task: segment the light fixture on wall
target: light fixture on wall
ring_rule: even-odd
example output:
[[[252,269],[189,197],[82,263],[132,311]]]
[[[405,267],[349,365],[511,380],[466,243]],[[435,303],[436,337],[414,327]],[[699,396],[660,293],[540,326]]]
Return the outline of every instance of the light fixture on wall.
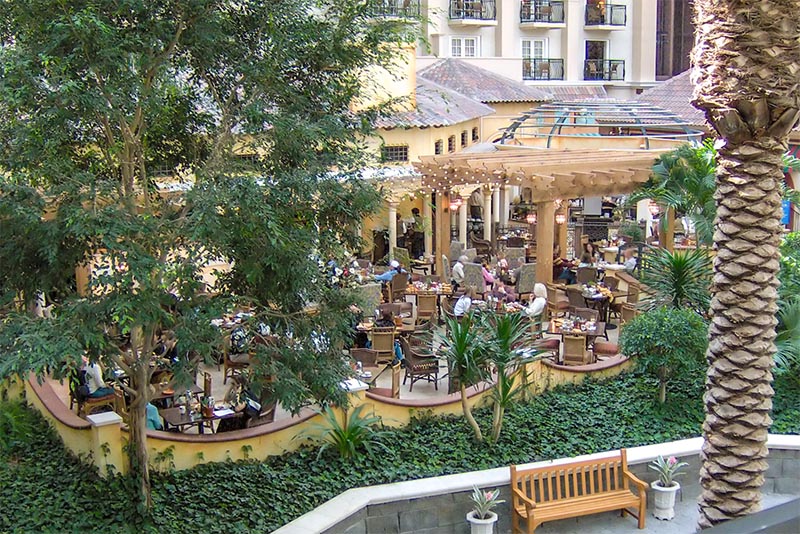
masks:
[[[564,214],[560,213],[555,216],[555,220],[556,224],[561,225],[563,225],[566,221],[566,217]]]
[[[532,225],[536,224],[537,220],[537,216],[535,212],[529,212],[526,217],[526,220],[528,224]]]
[[[463,204],[463,198],[459,195],[461,194],[455,194],[455,196],[451,199],[450,204],[451,208],[456,210],[460,208]]]

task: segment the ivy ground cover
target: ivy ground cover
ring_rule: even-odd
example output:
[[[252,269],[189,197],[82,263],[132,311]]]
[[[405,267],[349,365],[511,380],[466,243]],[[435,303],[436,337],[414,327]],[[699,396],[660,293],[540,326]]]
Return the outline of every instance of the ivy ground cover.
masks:
[[[125,477],[103,479],[66,453],[58,439],[35,412],[7,403],[0,419],[0,499],[5,513],[0,514],[0,532],[176,532],[189,526],[196,533],[271,531],[349,488],[488,468],[699,436],[702,419],[703,373],[676,379],[670,386],[675,401],[662,406],[656,401],[658,382],[635,371],[602,382],[590,381],[578,386],[563,387],[517,404],[508,413],[503,432],[497,444],[476,443],[466,422],[461,417],[420,417],[406,428],[387,431],[380,439],[386,447],[371,457],[362,455],[349,462],[342,460],[330,449],[317,459],[317,449],[310,447],[265,461],[245,461],[202,465],[187,471],[154,473],[154,516],[144,523],[130,506],[131,484]],[[793,375],[777,377],[773,432],[800,433],[800,381]],[[475,415],[484,429],[491,425],[491,410],[481,409]]]

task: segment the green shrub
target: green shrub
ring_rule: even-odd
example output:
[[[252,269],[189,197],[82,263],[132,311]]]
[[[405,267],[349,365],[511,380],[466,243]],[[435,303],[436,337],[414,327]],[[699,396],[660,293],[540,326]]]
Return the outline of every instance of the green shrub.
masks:
[[[700,373],[707,345],[708,326],[698,314],[688,309],[662,307],[641,314],[626,325],[620,336],[620,346],[623,354],[637,359],[637,365],[645,371],[657,377],[659,381],[659,401],[665,403],[667,383],[677,375],[687,373]]]

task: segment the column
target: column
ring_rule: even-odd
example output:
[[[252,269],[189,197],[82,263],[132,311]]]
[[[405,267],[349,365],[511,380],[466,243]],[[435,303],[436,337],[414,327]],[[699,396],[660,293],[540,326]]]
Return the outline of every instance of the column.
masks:
[[[565,200],[561,209],[558,213],[564,215],[565,221],[563,224],[557,225],[557,229],[558,243],[563,257],[566,253],[568,240],[568,229],[569,215],[568,217],[569,210],[568,206],[569,200]]]
[[[500,220],[500,187],[494,187],[492,193],[492,199],[493,203],[492,210],[493,222],[499,224]]]
[[[433,235],[432,220],[431,199],[431,195],[426,195],[423,199],[423,211],[422,211],[424,230],[424,252],[426,256],[433,253]]]
[[[483,190],[484,209],[483,218],[484,222],[483,239],[491,241],[492,237],[492,190],[486,186]]]
[[[674,208],[669,208],[662,216],[666,217],[666,228],[663,234],[659,233],[659,241],[660,247],[665,249],[670,252],[674,252],[674,243],[675,221],[675,212]]]
[[[499,224],[504,227],[508,226],[509,204],[510,200],[509,198],[510,190],[509,186],[502,186],[500,193],[500,217]]]
[[[636,221],[646,220],[644,242],[652,235],[652,229],[654,222],[653,217],[649,209],[649,199],[643,199],[636,204]]]
[[[536,281],[542,283],[552,283],[553,248],[554,244],[554,224],[555,206],[553,201],[544,201],[536,204],[537,221],[536,230],[537,251],[536,260]]]
[[[468,213],[469,207],[467,199],[464,199],[458,213],[459,217],[458,221],[459,235],[459,239],[463,244],[465,249],[467,246],[467,225]]]
[[[437,210],[435,236],[435,272],[440,275],[444,275],[442,257],[446,255],[449,256],[450,232],[450,225],[449,200],[447,194],[440,192],[436,192],[436,208]]]
[[[105,477],[107,473],[107,466],[113,466],[115,472],[123,474],[127,472],[126,454],[125,454],[121,431],[122,418],[116,412],[105,412],[86,416],[91,426],[91,436],[92,458],[101,476]]]
[[[632,43],[633,41],[631,64],[626,66],[626,79],[636,82],[641,81],[646,82],[654,80],[656,67],[655,62],[655,54],[657,27],[655,14],[657,9],[656,0],[638,0],[628,7],[628,23],[632,29]]]
[[[390,259],[394,259],[394,250],[397,245],[397,212],[398,202],[394,201],[388,201],[388,216],[389,220],[388,224],[389,244],[389,255]]]

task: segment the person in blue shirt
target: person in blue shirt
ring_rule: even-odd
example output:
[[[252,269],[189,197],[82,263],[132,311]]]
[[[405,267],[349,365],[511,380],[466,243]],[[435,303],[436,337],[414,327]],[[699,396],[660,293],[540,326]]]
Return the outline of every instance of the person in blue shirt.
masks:
[[[382,282],[390,282],[396,273],[397,274],[403,272],[398,261],[393,259],[390,264],[390,269],[384,273],[375,276],[375,279]]]
[[[151,403],[146,404],[146,428],[154,430],[163,430],[163,422],[161,417],[158,412],[158,409]]]

